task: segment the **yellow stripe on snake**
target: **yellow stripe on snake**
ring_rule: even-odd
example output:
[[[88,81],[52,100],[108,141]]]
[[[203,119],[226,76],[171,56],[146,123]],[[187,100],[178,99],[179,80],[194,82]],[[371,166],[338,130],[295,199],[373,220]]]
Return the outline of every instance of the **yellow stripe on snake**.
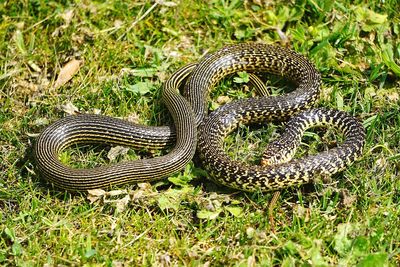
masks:
[[[365,139],[364,128],[356,119],[343,112],[323,109],[308,109],[313,106],[320,93],[320,75],[313,65],[303,56],[287,49],[271,45],[248,43],[228,46],[206,56],[196,64],[187,65],[173,74],[163,86],[162,98],[173,119],[174,127],[165,126],[155,127],[132,124],[118,119],[97,115],[82,115],[65,117],[46,128],[37,139],[34,150],[37,166],[44,178],[58,187],[73,191],[77,191],[103,187],[131,182],[150,181],[165,178],[182,169],[193,157],[197,147],[200,158],[212,179],[221,184],[244,191],[269,191],[310,182],[312,177],[323,174],[332,174],[341,170],[352,163],[361,154]],[[292,92],[278,96],[243,99],[231,102],[219,108],[208,116],[207,99],[210,90],[224,77],[237,71],[256,72],[265,72],[283,76],[293,81],[298,87]],[[240,124],[290,119],[281,138],[270,144],[263,159],[267,167],[251,166],[231,160],[222,149],[224,137]],[[59,153],[67,147],[77,143],[102,143],[123,145],[132,147],[162,148],[170,144],[176,144],[168,155],[155,158],[124,162],[88,169],[76,169],[65,166],[58,159]],[[296,148],[300,142],[304,130],[315,125],[329,125],[337,128],[344,133],[346,139],[339,147],[301,159],[292,159]],[[184,97],[179,94],[179,88],[184,85]],[[256,86],[259,80],[251,76]]]

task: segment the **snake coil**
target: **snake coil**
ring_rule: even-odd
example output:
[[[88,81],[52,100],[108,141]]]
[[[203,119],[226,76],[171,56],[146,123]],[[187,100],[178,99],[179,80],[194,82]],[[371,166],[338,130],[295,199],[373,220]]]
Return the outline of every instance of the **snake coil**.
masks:
[[[273,190],[309,182],[314,175],[335,173],[349,165],[361,154],[365,139],[364,128],[357,120],[343,112],[320,109],[306,110],[313,106],[319,96],[321,81],[318,71],[305,57],[290,50],[271,45],[249,43],[228,46],[206,56],[196,64],[191,64],[175,72],[164,85],[162,97],[173,119],[175,127],[162,126],[155,127],[136,125],[117,119],[96,115],[83,115],[67,117],[56,122],[45,129],[37,139],[34,149],[34,154],[38,168],[44,177],[58,187],[73,191],[85,190],[130,182],[151,181],[169,176],[173,173],[182,169],[193,158],[199,137],[198,151],[205,167],[214,180],[222,184],[245,191],[266,190]],[[249,123],[273,120],[285,120],[292,117],[281,140],[276,141],[268,147],[272,151],[278,147],[282,154],[275,158],[264,158],[277,165],[264,167],[250,166],[231,160],[222,149],[223,138],[240,123]],[[256,72],[267,72],[286,77],[297,84],[296,90],[281,96],[242,99],[226,104],[207,117],[207,97],[211,88],[225,76],[239,71]],[[106,143],[140,147],[162,148],[175,141],[175,146],[169,154],[161,157],[125,162],[88,169],[76,169],[65,166],[58,160],[58,154],[68,146],[78,143]],[[303,159],[291,160],[295,147],[299,144],[303,130],[314,125],[333,125],[346,134],[347,139],[340,147]],[[186,79],[184,97],[177,91]]]

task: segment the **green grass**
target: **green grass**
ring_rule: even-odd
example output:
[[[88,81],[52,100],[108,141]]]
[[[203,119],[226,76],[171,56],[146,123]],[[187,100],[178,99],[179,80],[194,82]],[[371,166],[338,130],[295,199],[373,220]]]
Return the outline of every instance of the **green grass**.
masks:
[[[175,1],[176,6],[163,5],[148,1],[38,1],[4,1],[0,6],[0,264],[25,266],[48,265],[97,265],[101,266],[148,265],[329,266],[398,266],[400,262],[400,100],[400,30],[399,1],[326,1],[316,0],[284,1]],[[180,173],[158,183],[122,186],[98,197],[83,194],[74,195],[54,189],[43,181],[35,168],[31,153],[35,136],[49,124],[66,115],[64,105],[72,103],[79,111],[132,119],[148,125],[162,125],[170,121],[160,98],[160,90],[163,83],[175,69],[227,44],[254,41],[286,45],[308,57],[317,66],[323,77],[323,91],[318,105],[347,111],[363,121],[367,131],[367,141],[363,157],[349,168],[326,181],[282,191],[275,213],[275,232],[271,231],[268,215],[268,204],[273,194],[248,194],[229,190],[204,179],[204,172],[193,163]],[[235,158],[256,163],[270,137],[275,137],[280,125],[252,129],[244,126],[226,139],[226,150]],[[70,149],[61,155],[63,161],[77,160],[79,166],[92,166],[110,161],[101,147],[86,147],[82,149]],[[336,139],[331,132],[308,132],[298,155],[325,149]],[[62,87],[56,89],[52,87],[61,68],[72,59],[84,60],[78,73]],[[218,106],[218,95],[227,95],[232,99],[253,95],[227,80],[216,89],[210,107]],[[147,153],[129,151],[126,155],[120,155],[117,160],[128,160]]]

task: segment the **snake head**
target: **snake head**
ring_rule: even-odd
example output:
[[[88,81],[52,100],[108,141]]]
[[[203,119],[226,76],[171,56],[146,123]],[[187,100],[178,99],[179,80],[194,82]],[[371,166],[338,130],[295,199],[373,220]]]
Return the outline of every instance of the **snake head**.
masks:
[[[261,161],[261,165],[264,166],[271,166],[280,164],[288,162],[293,158],[295,151],[296,150],[291,149],[279,142],[273,142],[269,144],[268,144],[263,154]]]

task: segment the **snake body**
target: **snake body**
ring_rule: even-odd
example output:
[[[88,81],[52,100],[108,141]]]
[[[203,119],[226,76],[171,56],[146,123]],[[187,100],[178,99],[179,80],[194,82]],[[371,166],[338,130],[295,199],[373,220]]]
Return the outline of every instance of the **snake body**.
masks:
[[[196,149],[197,135],[193,111],[185,98],[179,94],[178,90],[184,80],[196,65],[192,64],[178,70],[165,83],[162,95],[163,100],[171,114],[175,125],[174,134],[171,127],[155,127],[143,126],[104,116],[92,115],[69,116],[54,123],[45,129],[37,139],[34,149],[34,154],[39,171],[51,183],[58,187],[72,191],[79,191],[110,186],[129,182],[152,181],[166,177],[183,168],[193,157]],[[134,161],[129,161],[88,169],[77,169],[66,166],[59,161],[58,154],[68,146],[78,143],[106,143],[141,147],[162,148],[174,141],[176,139],[176,145],[169,154],[159,157]]]
[[[251,112],[255,112],[260,109],[265,110],[260,118],[251,118],[254,120],[264,120],[268,117],[288,117],[301,110],[311,107],[319,97],[321,80],[320,75],[313,65],[303,56],[293,51],[277,46],[258,43],[244,43],[242,44],[227,46],[216,52],[207,56],[199,62],[197,66],[193,71],[185,85],[185,89],[184,93],[191,105],[195,114],[197,124],[200,124],[208,114],[207,101],[207,97],[210,90],[219,81],[224,77],[230,74],[241,71],[254,72],[266,72],[286,77],[297,84],[296,90],[290,93],[270,98],[265,103],[265,98],[253,98],[241,100],[239,105]]]
[[[269,191],[310,182],[310,179],[319,175],[331,175],[343,169],[350,164],[361,154],[365,139],[364,127],[355,119],[343,112],[321,109],[317,109],[297,114],[313,106],[320,94],[320,75],[313,65],[303,56],[294,52],[281,47],[262,44],[240,44],[226,47],[200,61],[186,83],[186,96],[192,106],[196,116],[196,121],[199,125],[199,139],[198,150],[201,161],[213,180],[226,186],[245,191]],[[284,95],[244,99],[239,100],[226,104],[207,116],[208,111],[206,98],[209,90],[224,76],[238,71],[261,72],[266,72],[282,76],[289,79],[297,85],[297,89]],[[284,121],[291,117],[294,117],[288,124],[285,134],[277,141],[268,147],[263,160],[267,162],[269,156],[268,167],[260,166],[250,166],[233,160],[227,156],[223,149],[223,139],[241,123],[253,123],[277,120]],[[313,126],[333,126],[344,133],[346,141],[338,148],[299,160],[290,161],[298,145],[305,130]],[[270,158],[274,156],[279,158]]]
[[[319,73],[307,59],[292,51],[277,46],[251,43],[228,46],[206,56],[196,64],[189,65],[179,70],[171,76],[164,86],[162,97],[173,118],[175,127],[149,127],[129,124],[120,120],[94,115],[86,115],[67,117],[51,125],[39,136],[34,149],[36,161],[39,169],[45,178],[57,186],[69,190],[83,190],[136,181],[150,181],[168,176],[184,167],[192,158],[195,152],[197,136],[196,127],[199,126],[199,142],[198,150],[206,168],[217,182],[246,191],[261,190],[272,190],[309,181],[309,177],[320,172],[315,171],[302,161],[294,161],[289,165],[279,164],[275,172],[272,166],[267,168],[270,174],[266,174],[258,167],[249,168],[227,158],[221,149],[223,137],[241,123],[258,122],[270,120],[284,120],[312,106],[318,98],[321,83]],[[297,84],[296,90],[282,96],[252,98],[235,101],[221,107],[207,119],[207,96],[211,88],[224,77],[237,71],[260,72],[268,72],[286,77]],[[58,154],[66,147],[74,143],[101,142],[126,145],[135,147],[140,146],[161,148],[172,142],[176,139],[176,145],[169,154],[157,158],[126,162],[90,169],[73,169],[63,165],[58,159]],[[317,163],[330,173],[337,171],[350,163],[361,151],[364,140],[363,129],[356,120],[347,119],[343,123],[342,113],[323,113],[316,123],[328,121],[347,133],[347,129],[358,129],[360,136],[348,139],[351,148],[341,148],[314,156],[320,161],[306,159],[306,162]],[[185,98],[178,93],[178,89],[187,77],[184,93]],[[326,162],[327,157],[333,162]]]
[[[238,161],[234,161],[223,151],[223,139],[233,130],[232,125],[236,125],[240,122],[246,123],[248,112],[242,109],[234,109],[234,103],[226,104],[232,109],[224,108],[223,110],[212,113],[199,128],[199,154],[204,166],[214,180],[219,183],[233,188],[245,191],[270,191],[307,183],[322,175],[331,175],[343,169],[354,161],[361,153],[364,143],[365,134],[363,126],[354,118],[342,111],[322,109],[312,109],[301,112],[288,121],[285,129],[280,138],[268,145],[263,158],[263,166],[251,166]],[[343,133],[346,139],[340,146],[314,155],[292,160],[293,155],[305,130],[314,126],[333,126]]]

